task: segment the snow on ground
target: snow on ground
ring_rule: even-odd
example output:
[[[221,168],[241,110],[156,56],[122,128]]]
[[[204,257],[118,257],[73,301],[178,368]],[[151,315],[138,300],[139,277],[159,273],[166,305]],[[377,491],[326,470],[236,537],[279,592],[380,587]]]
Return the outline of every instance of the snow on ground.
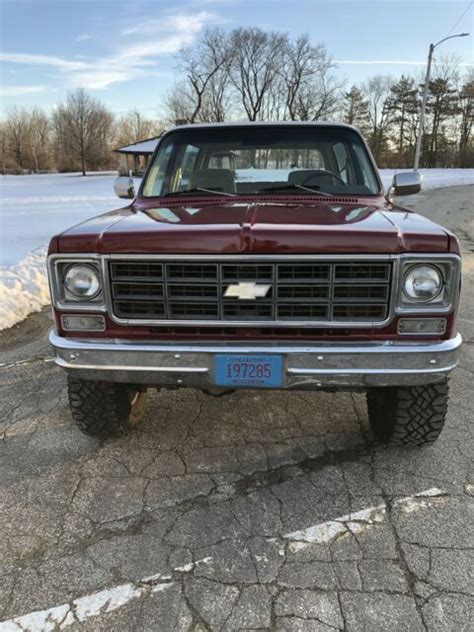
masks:
[[[45,264],[46,250],[50,237],[88,218],[111,209],[125,205],[125,201],[116,198],[113,191],[114,172],[92,174],[84,178],[78,174],[53,174],[22,176],[0,176],[0,330],[11,326],[20,321],[30,313],[49,303],[49,295]],[[461,185],[474,184],[474,169],[423,169],[424,189]],[[381,170],[381,176],[385,187],[389,186],[395,170]],[[242,173],[241,181],[252,179],[252,169]]]
[[[32,251],[47,244],[53,235],[92,216],[121,205],[119,200],[114,196],[113,183],[116,173],[110,172],[103,175],[94,175],[83,177],[78,174],[57,174],[14,176],[0,176],[0,226],[2,234],[0,258],[0,266],[11,266],[17,263]]]
[[[423,177],[423,190],[426,190],[451,186],[474,185],[474,169],[421,169],[419,170]],[[408,172],[413,171],[410,169],[380,169],[379,171],[383,184],[386,190],[390,186],[395,173]]]
[[[113,193],[113,182],[116,176],[115,171],[104,174],[95,174],[83,177],[79,174],[54,174],[19,176],[0,176],[0,329],[4,329],[20,321],[30,313],[49,303],[49,295],[45,265],[47,245],[52,235],[93,216],[124,204]]]
[[[474,184],[474,169],[420,169],[420,172],[423,176],[423,190],[450,186],[459,186],[463,185]],[[285,181],[292,169],[250,169],[238,169],[236,173],[236,181],[241,182],[266,181]],[[412,169],[380,169],[379,172],[385,189],[387,190],[392,183],[393,175],[398,172],[408,172]]]

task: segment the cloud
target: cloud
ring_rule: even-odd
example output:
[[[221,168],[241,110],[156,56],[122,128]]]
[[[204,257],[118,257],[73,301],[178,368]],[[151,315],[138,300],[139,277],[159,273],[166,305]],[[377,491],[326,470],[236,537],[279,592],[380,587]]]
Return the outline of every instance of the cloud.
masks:
[[[77,42],[81,42],[86,41],[92,39],[92,37],[90,34],[84,33],[79,35],[75,38],[76,43]]]
[[[208,11],[201,11],[194,14],[173,13],[156,20],[151,19],[143,23],[137,23],[122,32],[122,45],[118,47],[112,55],[88,60],[77,60],[48,55],[15,53],[0,53],[0,61],[18,64],[50,66],[57,69],[60,77],[72,87],[82,87],[95,90],[105,89],[115,84],[122,83],[138,77],[150,76],[156,73],[157,58],[164,55],[174,54],[181,48],[190,44],[199,32],[207,25],[215,21],[215,16]]]
[[[8,85],[0,85],[0,97],[13,97],[42,92],[46,91],[46,86]]]
[[[84,62],[68,60],[55,56],[31,54],[24,54],[0,52],[0,61],[30,65],[35,65],[52,66],[62,70],[69,71],[80,70],[88,66]]]
[[[186,34],[193,35],[203,28],[204,25],[216,22],[216,16],[209,12],[205,11],[201,11],[193,15],[180,13],[176,13],[156,19],[149,19],[134,26],[126,29],[122,31],[122,35],[138,34],[143,35],[159,35],[165,33],[176,33],[180,35]]]

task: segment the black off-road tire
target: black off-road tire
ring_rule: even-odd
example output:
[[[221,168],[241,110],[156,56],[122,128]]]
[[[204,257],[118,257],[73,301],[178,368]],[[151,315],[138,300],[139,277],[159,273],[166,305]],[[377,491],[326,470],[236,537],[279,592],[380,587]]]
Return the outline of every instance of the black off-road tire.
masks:
[[[448,381],[420,386],[374,388],[367,391],[367,399],[369,420],[372,431],[378,441],[392,445],[407,446],[422,446],[431,444],[435,442],[443,429],[446,415],[449,396]]]
[[[68,394],[70,408],[75,425],[86,435],[108,437],[119,436],[128,432],[139,423],[145,411],[146,393],[137,386],[108,382],[83,380],[68,375]]]

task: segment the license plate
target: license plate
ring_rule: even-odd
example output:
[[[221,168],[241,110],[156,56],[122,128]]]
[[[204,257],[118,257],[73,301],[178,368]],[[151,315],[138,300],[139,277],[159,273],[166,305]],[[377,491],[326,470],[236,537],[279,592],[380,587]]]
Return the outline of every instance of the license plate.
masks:
[[[269,388],[274,387],[278,387],[282,385],[282,357],[278,355],[228,355],[220,354],[215,356],[215,381],[216,385],[221,386]]]

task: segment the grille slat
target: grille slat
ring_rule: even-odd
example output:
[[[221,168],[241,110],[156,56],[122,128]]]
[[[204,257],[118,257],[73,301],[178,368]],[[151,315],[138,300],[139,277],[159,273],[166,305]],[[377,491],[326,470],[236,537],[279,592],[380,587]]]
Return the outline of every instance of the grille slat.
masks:
[[[112,285],[112,293],[114,298],[121,299],[149,299],[164,298],[164,286],[160,283],[130,283],[121,283],[114,282]]]
[[[392,263],[371,261],[346,262],[332,261],[304,262],[291,261],[290,256],[288,262],[225,262],[221,263],[201,262],[129,260],[109,262],[111,305],[116,316],[123,319],[153,321],[197,321],[262,323],[283,321],[294,327],[298,322],[339,323],[370,323],[382,322],[388,318],[391,293]],[[267,287],[267,291],[254,299],[239,299],[234,296],[223,297],[227,287],[240,284],[251,283]]]
[[[252,301],[247,302],[243,301],[240,302],[224,303],[223,308],[223,320],[273,320],[273,305],[270,303],[256,303]]]
[[[308,283],[327,282],[330,280],[331,268],[330,264],[279,264],[277,267],[278,282],[282,283],[283,282],[291,283],[295,282],[300,283]]]
[[[179,282],[202,282],[217,281],[218,275],[218,270],[217,265],[211,264],[166,264],[166,278],[168,282],[174,281]]]
[[[387,264],[334,264],[335,272],[334,276],[335,282],[361,282],[365,283],[376,282],[389,282],[390,266]]]
[[[189,301],[196,301],[200,300],[205,301],[218,301],[218,289],[217,285],[193,285],[169,284],[167,287],[167,294],[168,298],[174,301],[182,300]]]
[[[236,265],[222,264],[222,282],[229,282],[254,281],[264,282],[273,281],[273,265]]]
[[[327,319],[328,311],[328,307],[325,305],[316,305],[312,304],[308,305],[302,304],[282,304],[278,306],[278,318],[282,320],[302,320],[323,319]]]
[[[330,295],[330,289],[329,285],[311,285],[279,285],[277,288],[277,298],[283,300],[290,300],[293,302],[327,302]]]

